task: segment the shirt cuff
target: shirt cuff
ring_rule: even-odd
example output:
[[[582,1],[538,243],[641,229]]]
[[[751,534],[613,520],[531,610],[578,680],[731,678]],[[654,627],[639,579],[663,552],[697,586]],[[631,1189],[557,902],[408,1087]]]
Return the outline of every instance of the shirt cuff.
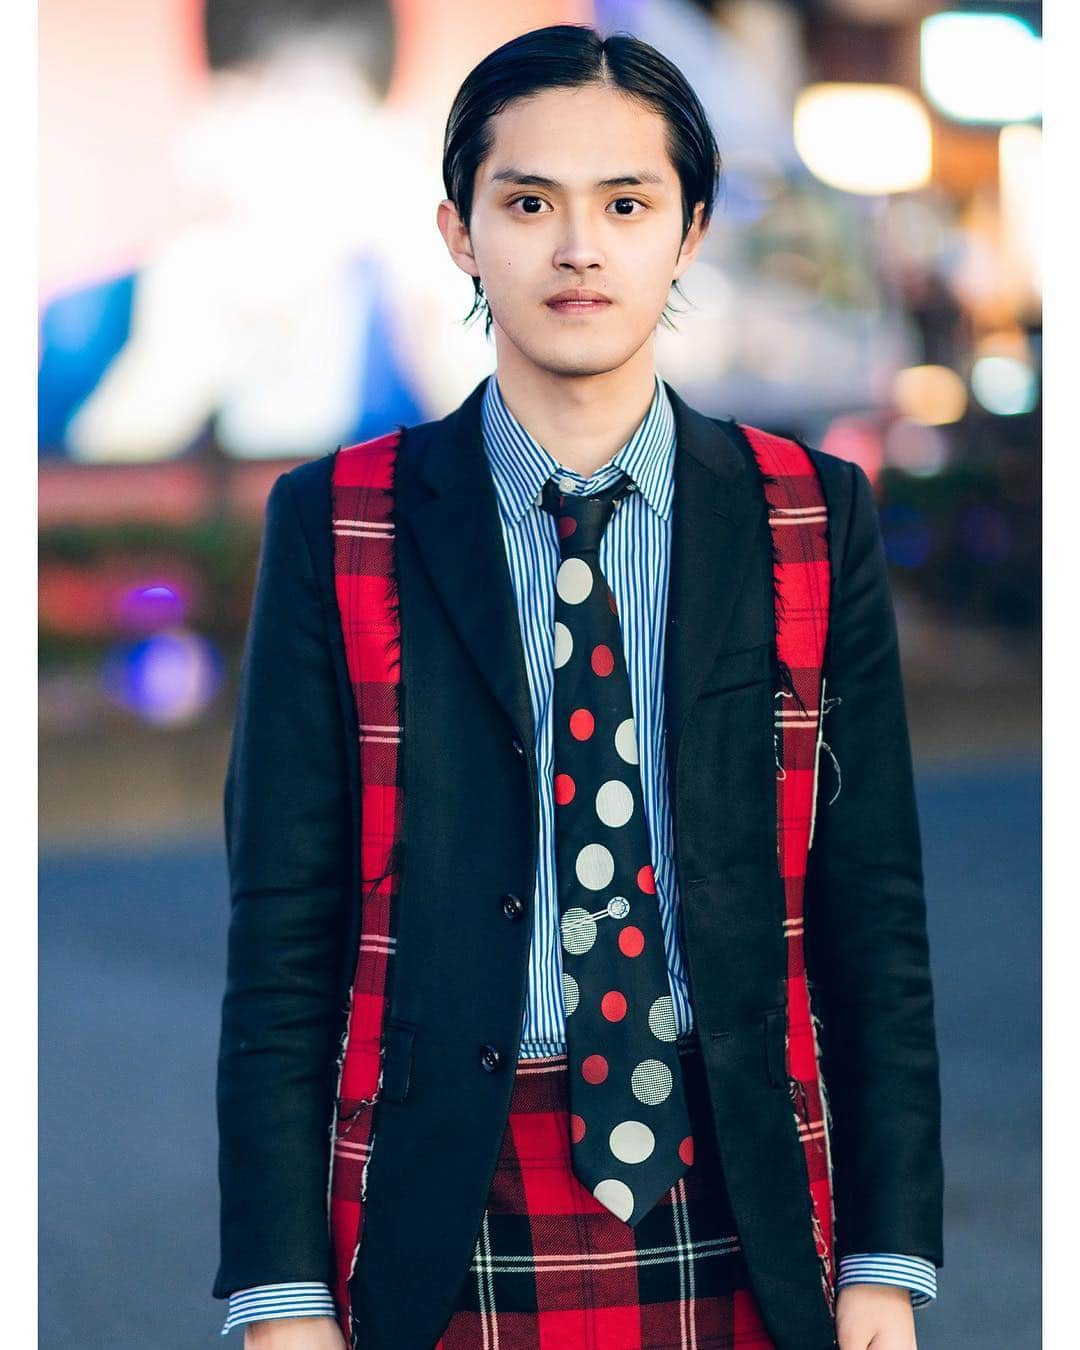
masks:
[[[328,1286],[321,1281],[268,1284],[238,1291],[229,1296],[228,1312],[221,1334],[225,1335],[235,1327],[251,1321],[310,1315],[336,1317],[336,1308]],[[875,1253],[871,1254],[851,1254],[841,1257],[837,1288],[853,1283],[872,1283],[893,1284],[909,1288],[913,1306],[921,1306],[936,1298],[936,1270],[933,1263],[924,1258]]]
[[[236,1327],[251,1321],[303,1316],[336,1316],[336,1308],[328,1284],[318,1281],[297,1281],[267,1284],[236,1291],[229,1296],[227,1316],[221,1332],[223,1336]]]
[[[840,1258],[837,1288],[853,1283],[893,1284],[909,1288],[913,1307],[923,1306],[937,1296],[936,1269],[933,1263],[925,1258],[888,1253],[860,1253],[846,1255]]]

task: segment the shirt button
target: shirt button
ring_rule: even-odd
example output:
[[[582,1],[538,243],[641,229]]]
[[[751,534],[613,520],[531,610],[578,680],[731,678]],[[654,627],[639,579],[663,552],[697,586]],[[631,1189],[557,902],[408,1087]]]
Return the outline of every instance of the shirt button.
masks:
[[[512,747],[515,754],[520,758],[525,758],[526,756],[525,748],[519,737],[515,736],[512,741]]]
[[[575,483],[572,478],[564,476],[559,479],[559,486],[563,493],[569,493],[573,491],[575,487]]]
[[[502,1066],[503,1060],[503,1054],[494,1046],[489,1044],[481,1047],[480,1057],[483,1068],[489,1072],[494,1072]]]
[[[516,920],[521,918],[525,908],[524,903],[520,897],[512,893],[508,893],[502,897],[502,906],[504,914],[508,919]]]

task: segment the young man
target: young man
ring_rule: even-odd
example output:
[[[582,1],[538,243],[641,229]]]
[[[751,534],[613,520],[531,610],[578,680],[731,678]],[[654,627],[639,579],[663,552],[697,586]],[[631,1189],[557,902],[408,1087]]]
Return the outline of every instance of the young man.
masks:
[[[653,339],[673,282],[691,265],[710,219],[720,160],[702,107],[678,71],[648,45],[577,25],[529,32],[490,55],[464,81],[448,120],[439,225],[453,261],[473,279],[494,336],[498,368],[449,417],[308,463],[279,477],[270,496],[225,798],[233,908],[218,1077],[223,1255],[214,1288],[250,1345],[310,1350],[573,1346],[911,1350],[915,1307],[931,1298],[943,1259],[939,1084],[917,816],[893,611],[872,489],[860,468],[808,449],[827,515],[831,583],[823,706],[840,788],[821,776],[806,869],[806,959],[830,1111],[795,1113],[784,998],[803,923],[787,923],[777,861],[777,725],[801,713],[784,711],[778,671],[771,522],[749,433],[694,411],[654,372]],[[344,1046],[371,1011],[357,953],[360,853],[393,838],[393,936],[364,920],[367,959],[392,965],[373,1135],[349,1133],[375,1101],[338,1080]],[[367,702],[383,642],[368,585],[341,563],[353,547],[384,559],[397,637],[396,705]],[[389,516],[357,518],[348,489],[394,450]],[[335,1250],[327,1203],[350,1216],[348,1251]],[[366,906],[385,880],[363,859]]]

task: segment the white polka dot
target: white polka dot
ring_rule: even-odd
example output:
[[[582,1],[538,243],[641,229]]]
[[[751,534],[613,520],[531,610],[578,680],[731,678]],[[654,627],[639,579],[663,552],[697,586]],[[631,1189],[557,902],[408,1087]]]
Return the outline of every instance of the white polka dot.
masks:
[[[615,748],[620,757],[626,762],[632,764],[638,764],[638,755],[634,722],[632,718],[627,718],[617,726],[615,734]]]
[[[659,1040],[667,1042],[674,1042],[677,1036],[673,1000],[669,995],[664,995],[654,1001],[649,1010],[649,1026],[654,1036]]]
[[[563,666],[570,658],[573,648],[573,639],[569,628],[561,622],[556,621],[554,628],[554,667],[557,669]]]
[[[591,890],[600,890],[609,884],[614,874],[614,861],[611,853],[603,844],[587,844],[578,853],[575,867],[577,878],[582,885]]]
[[[634,1194],[627,1185],[618,1179],[610,1178],[602,1181],[593,1189],[593,1194],[598,1201],[624,1222],[628,1220],[634,1209]]]
[[[565,1012],[567,1016],[571,1015],[579,1005],[580,999],[580,992],[578,983],[571,974],[563,972],[562,977],[562,987]]]
[[[589,596],[593,585],[593,573],[587,561],[580,557],[569,557],[562,561],[557,572],[556,587],[559,597],[568,604],[580,604]]]
[[[653,1131],[643,1122],[628,1119],[615,1126],[609,1135],[609,1145],[614,1156],[624,1163],[636,1164],[646,1160],[655,1150],[655,1137]]]
[[[633,794],[629,786],[615,778],[604,783],[599,789],[596,796],[596,812],[602,823],[611,827],[621,827],[629,821],[635,808]]]
[[[565,912],[560,921],[561,934],[564,948],[570,954],[579,955],[588,951],[595,942],[597,932],[595,920],[587,910],[581,907],[572,907]]]
[[[663,1062],[656,1059],[647,1059],[639,1063],[634,1069],[631,1076],[631,1086],[636,1098],[647,1105],[656,1105],[666,1100],[672,1091],[673,1077],[670,1068]]]

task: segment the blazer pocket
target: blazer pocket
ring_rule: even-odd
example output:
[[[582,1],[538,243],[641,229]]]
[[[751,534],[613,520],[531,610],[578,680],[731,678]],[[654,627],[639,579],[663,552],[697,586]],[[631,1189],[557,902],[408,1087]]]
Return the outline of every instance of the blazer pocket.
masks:
[[[730,693],[773,680],[773,642],[769,640],[730,652],[721,652],[701,688],[699,696]]]
[[[775,1087],[787,1088],[788,1084],[786,1057],[786,1030],[787,1012],[785,1007],[766,1010],[763,1016],[763,1027],[766,1071],[770,1084]]]
[[[415,1025],[389,1017],[384,1024],[384,1050],[381,1063],[382,1085],[375,1098],[338,1097],[336,1101],[336,1124],[335,1133],[337,1137],[353,1136],[364,1120],[369,1120],[378,1101],[403,1102],[408,1095],[411,1078]]]
[[[385,1029],[385,1048],[382,1070],[382,1085],[380,1097],[397,1102],[404,1101],[408,1094],[411,1079],[415,1025],[393,1018],[388,1018]]]

